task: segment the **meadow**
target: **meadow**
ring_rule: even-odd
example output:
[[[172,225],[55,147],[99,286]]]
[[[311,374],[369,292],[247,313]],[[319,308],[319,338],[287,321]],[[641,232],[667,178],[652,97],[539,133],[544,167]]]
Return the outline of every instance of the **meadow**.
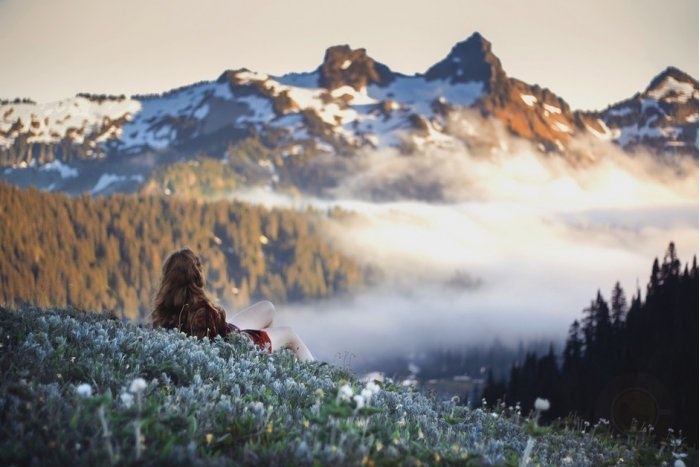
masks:
[[[0,308],[0,455],[1,465],[243,465],[597,465],[697,465],[697,451],[689,451],[679,433],[668,432],[659,444],[645,428],[627,434],[614,434],[604,419],[593,426],[571,417],[542,427],[537,418],[550,402],[539,400],[531,414],[522,414],[519,405],[469,408],[457,398],[441,400],[389,381],[362,381],[348,369],[321,362],[299,363],[288,350],[265,354],[241,337],[203,342],[174,331],[155,330],[105,314],[66,309],[43,309],[27,306],[14,310]]]

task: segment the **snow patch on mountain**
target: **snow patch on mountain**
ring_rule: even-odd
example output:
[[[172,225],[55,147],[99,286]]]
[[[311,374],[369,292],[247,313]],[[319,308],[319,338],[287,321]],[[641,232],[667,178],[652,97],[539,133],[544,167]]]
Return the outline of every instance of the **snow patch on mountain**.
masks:
[[[573,133],[573,129],[569,126],[561,122],[557,121],[553,121],[552,126],[552,128],[558,131],[568,133]]]
[[[170,92],[162,96],[145,98],[140,102],[141,108],[137,115],[123,126],[120,139],[125,148],[140,147],[148,147],[154,149],[161,149],[167,147],[174,142],[177,136],[177,132],[171,123],[181,119],[203,120],[210,112],[209,99],[218,98],[224,100],[232,100],[233,96],[229,87],[225,84],[214,82],[205,82]]]
[[[106,190],[110,186],[114,184],[128,181],[132,181],[140,183],[144,183],[145,179],[143,175],[133,175],[129,176],[125,175],[117,175],[109,173],[106,173],[101,175],[91,192],[92,195],[100,194]]]
[[[378,100],[392,100],[397,101],[412,111],[421,115],[432,115],[431,103],[437,99],[442,98],[454,105],[469,107],[484,93],[484,86],[482,82],[473,82],[452,84],[446,80],[437,80],[427,81],[422,75],[412,77],[398,77],[387,86],[371,85],[366,92],[369,96]]]
[[[615,136],[613,131],[607,126],[603,120],[597,119],[596,121],[603,131],[601,131],[589,125],[586,125],[586,129],[595,136],[599,139],[603,141],[608,141],[612,140]]]
[[[684,103],[693,98],[698,99],[698,91],[691,83],[678,81],[673,76],[667,76],[656,88],[649,91],[648,95],[657,100],[664,100],[671,102]]]
[[[3,140],[6,146],[22,133],[29,133],[28,143],[57,143],[67,136],[77,143],[82,143],[86,136],[106,126],[108,122],[124,118],[129,119],[141,109],[141,103],[133,99],[121,98],[92,99],[85,97],[80,96],[55,102],[43,104],[23,103],[8,103],[0,105],[0,134],[4,134]]]
[[[548,113],[555,114],[561,114],[562,112],[561,108],[551,105],[547,104],[543,104],[543,106],[545,110],[546,117]]]
[[[71,178],[78,177],[79,171],[76,169],[65,164],[58,160],[55,160],[51,162],[46,164],[42,165],[39,170],[44,171],[55,171],[59,173],[62,178]]]
[[[523,102],[527,105],[531,107],[535,105],[538,101],[536,97],[532,95],[527,95],[521,94],[520,96]]]

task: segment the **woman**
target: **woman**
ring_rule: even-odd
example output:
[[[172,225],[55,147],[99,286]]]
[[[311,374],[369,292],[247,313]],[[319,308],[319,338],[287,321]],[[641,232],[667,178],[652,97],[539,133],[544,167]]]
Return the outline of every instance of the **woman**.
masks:
[[[161,282],[157,293],[151,318],[153,327],[174,328],[199,338],[207,337],[212,338],[218,335],[223,337],[233,332],[244,334],[262,349],[267,349],[290,348],[301,361],[313,361],[314,358],[304,343],[290,327],[272,327],[274,307],[270,301],[260,302],[240,312],[233,317],[233,323],[227,323],[225,311],[209,299],[204,290],[204,276],[199,258],[189,248],[184,248],[171,254],[163,264]]]

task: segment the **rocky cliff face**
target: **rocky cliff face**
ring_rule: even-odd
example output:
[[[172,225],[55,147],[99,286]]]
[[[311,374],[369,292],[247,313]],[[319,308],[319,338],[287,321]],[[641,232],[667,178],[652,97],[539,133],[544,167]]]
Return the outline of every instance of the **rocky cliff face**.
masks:
[[[347,45],[342,45],[327,48],[322,65],[317,70],[319,76],[318,81],[319,86],[331,90],[344,86],[350,86],[358,92],[372,84],[376,84],[381,86],[389,84],[394,79],[394,75],[388,67],[374,60],[368,56],[365,49],[352,49]]]
[[[428,69],[425,74],[427,81],[444,80],[452,84],[459,83],[480,82],[484,84],[484,89],[488,92],[496,92],[506,82],[506,75],[498,58],[492,52],[491,44],[477,32],[464,41],[456,44],[445,58]]]

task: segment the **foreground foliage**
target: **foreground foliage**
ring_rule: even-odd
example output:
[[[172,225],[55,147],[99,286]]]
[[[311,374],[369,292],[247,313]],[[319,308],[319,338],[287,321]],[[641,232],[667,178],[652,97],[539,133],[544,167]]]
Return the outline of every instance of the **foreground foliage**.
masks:
[[[0,465],[98,465],[138,463],[154,465],[373,465],[402,464],[517,465],[526,456],[535,465],[602,465],[674,462],[672,451],[619,442],[607,434],[597,434],[572,426],[556,429],[538,427],[534,419],[521,416],[518,409],[501,407],[495,411],[471,410],[454,400],[442,402],[388,382],[363,384],[347,370],[322,363],[299,363],[290,352],[261,353],[243,337],[234,336],[231,340],[199,341],[174,331],[154,330],[94,313],[84,313],[73,310],[41,310],[29,307],[15,311],[0,308],[0,372]]]

